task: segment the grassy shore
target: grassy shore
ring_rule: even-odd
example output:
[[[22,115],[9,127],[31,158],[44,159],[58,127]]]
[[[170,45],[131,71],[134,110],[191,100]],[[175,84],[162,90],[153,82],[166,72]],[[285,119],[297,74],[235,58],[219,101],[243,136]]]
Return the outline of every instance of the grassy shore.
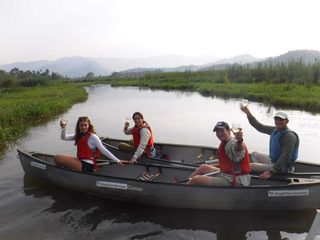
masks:
[[[184,78],[179,79],[161,78],[149,78],[100,78],[90,82],[73,82],[67,83],[63,82],[29,88],[16,88],[0,89],[0,152],[4,150],[6,146],[25,134],[29,128],[60,114],[64,112],[75,103],[87,100],[87,94],[83,87],[97,83],[107,83],[113,86],[132,86],[145,87],[155,89],[192,91],[200,92],[203,96],[217,96],[225,98],[246,98],[252,101],[254,100],[279,107],[289,108],[303,110],[316,113],[320,113],[320,86],[314,85],[283,84],[261,83],[217,83],[207,80]]]
[[[233,97],[240,98],[246,98],[252,101],[257,101],[272,105],[277,107],[281,107],[293,109],[304,110],[315,113],[320,113],[320,86],[314,85],[283,84],[267,83],[217,83],[194,79],[183,80],[157,79],[118,78],[120,79],[112,79],[112,86],[134,86],[145,87],[153,89],[176,90],[181,90],[196,91],[205,96],[217,96],[225,98],[229,98]]]
[[[83,87],[86,83],[63,83],[61,82],[45,86],[29,88],[5,89],[0,89],[0,152],[4,150],[6,146],[25,134],[28,129],[29,128],[43,122],[47,121],[54,116],[63,113],[75,103],[87,100],[87,93]]]

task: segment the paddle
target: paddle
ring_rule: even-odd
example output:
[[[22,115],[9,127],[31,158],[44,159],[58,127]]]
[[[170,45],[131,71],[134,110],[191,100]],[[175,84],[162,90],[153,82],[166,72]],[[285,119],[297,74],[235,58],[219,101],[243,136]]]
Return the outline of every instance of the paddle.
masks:
[[[169,160],[161,159],[149,158],[146,160],[145,160],[142,158],[141,157],[138,161],[142,163],[148,163],[149,161],[160,162],[167,163],[168,165],[171,164],[175,164],[185,166],[195,167],[199,167],[199,165],[197,164],[189,163],[181,162],[183,161]],[[120,151],[123,151],[118,148],[112,145],[102,142],[102,144],[106,147]]]

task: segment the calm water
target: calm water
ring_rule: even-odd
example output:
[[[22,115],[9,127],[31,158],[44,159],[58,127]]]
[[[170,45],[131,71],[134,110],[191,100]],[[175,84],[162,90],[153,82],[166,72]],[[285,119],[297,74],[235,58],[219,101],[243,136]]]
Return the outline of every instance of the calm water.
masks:
[[[217,98],[207,98],[195,93],[188,93],[142,90],[135,88],[112,88],[108,86],[88,87],[89,99],[84,103],[74,105],[68,112],[48,123],[31,129],[28,135],[7,151],[0,161],[0,239],[193,239],[304,239],[311,225],[316,211],[299,212],[232,212],[180,210],[144,207],[118,203],[66,190],[25,176],[16,155],[16,148],[49,153],[75,153],[75,148],[72,142],[64,142],[59,139],[60,130],[57,124],[60,118],[68,119],[69,132],[73,132],[77,116],[86,115],[91,117],[99,135],[117,138],[128,138],[121,132],[126,117],[137,111],[143,112],[146,119],[153,128],[156,141],[165,142],[218,146],[218,141],[211,130],[217,121],[224,120],[230,123],[240,123],[245,132],[245,139],[250,151],[256,150],[268,152],[268,136],[258,133],[249,125],[245,116],[239,109],[239,99],[225,100]],[[299,111],[287,111],[290,117],[289,126],[300,134],[301,142],[300,160],[314,162],[318,160],[314,155],[320,130],[319,116]],[[249,103],[252,113],[263,123],[273,124],[273,114],[279,110],[256,103]]]

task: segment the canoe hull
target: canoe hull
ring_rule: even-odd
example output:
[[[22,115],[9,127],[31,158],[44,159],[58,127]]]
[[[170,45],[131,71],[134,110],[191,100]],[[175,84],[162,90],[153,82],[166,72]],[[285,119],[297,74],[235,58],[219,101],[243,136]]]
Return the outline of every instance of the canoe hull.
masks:
[[[56,166],[33,156],[31,154],[24,152],[18,150],[20,160],[25,173],[34,177],[45,179],[56,185],[73,190],[95,195],[109,199],[139,204],[174,208],[197,209],[228,210],[260,210],[283,209],[312,209],[320,207],[320,183],[276,186],[269,187],[263,186],[235,188],[225,187],[214,187],[192,186],[180,184],[144,181],[122,177],[118,177],[96,174],[88,174],[74,171]]]

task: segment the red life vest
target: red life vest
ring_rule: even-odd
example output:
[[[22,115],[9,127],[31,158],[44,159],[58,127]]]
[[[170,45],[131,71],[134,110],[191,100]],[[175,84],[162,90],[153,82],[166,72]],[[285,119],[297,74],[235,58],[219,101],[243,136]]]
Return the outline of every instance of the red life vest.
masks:
[[[96,166],[96,159],[100,157],[100,150],[96,148],[93,152],[89,147],[88,142],[88,138],[89,138],[91,134],[85,134],[84,136],[80,138],[77,144],[77,156],[79,160],[85,159],[92,160],[93,160],[94,164],[95,168]]]
[[[137,149],[140,143],[140,131],[142,128],[146,128],[150,131],[150,135],[151,134],[146,147],[145,150],[144,150],[148,157],[152,157],[150,155],[150,148],[151,150],[154,146],[153,135],[151,128],[148,125],[144,123],[143,125],[139,127],[135,126],[133,127],[132,132],[134,145]]]
[[[242,161],[241,161],[237,164],[233,163],[228,156],[225,151],[225,145],[226,143],[221,142],[219,146],[218,151],[219,164],[221,172],[224,173],[233,175],[233,186],[235,186],[236,182],[235,183],[236,177],[236,176],[248,174],[250,173],[250,162],[249,153],[247,148],[245,144],[243,144],[244,146],[245,151],[245,155]]]

